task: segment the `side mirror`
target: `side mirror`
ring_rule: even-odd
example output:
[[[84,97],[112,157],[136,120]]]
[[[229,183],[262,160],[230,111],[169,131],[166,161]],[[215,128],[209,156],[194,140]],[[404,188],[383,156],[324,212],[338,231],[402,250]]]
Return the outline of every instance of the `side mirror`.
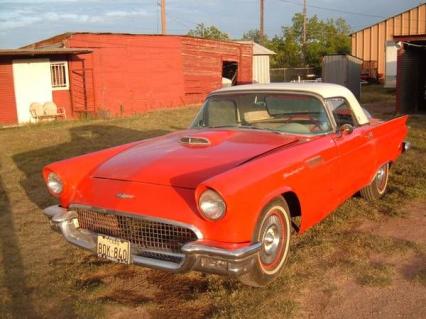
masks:
[[[339,132],[341,136],[346,135],[348,135],[352,133],[354,128],[353,127],[352,125],[348,124],[343,124],[343,125],[339,127],[338,132]]]

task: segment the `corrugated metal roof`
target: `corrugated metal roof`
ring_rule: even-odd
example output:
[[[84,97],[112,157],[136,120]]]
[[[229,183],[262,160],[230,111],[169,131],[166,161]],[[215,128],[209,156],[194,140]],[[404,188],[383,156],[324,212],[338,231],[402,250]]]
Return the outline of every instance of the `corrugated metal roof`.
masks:
[[[58,55],[75,54],[79,54],[90,53],[94,50],[82,48],[56,48],[52,49],[0,49],[0,56],[29,56],[52,55]]]
[[[273,55],[277,54],[273,51],[253,41],[235,41],[242,44],[252,44],[253,46],[253,55]]]

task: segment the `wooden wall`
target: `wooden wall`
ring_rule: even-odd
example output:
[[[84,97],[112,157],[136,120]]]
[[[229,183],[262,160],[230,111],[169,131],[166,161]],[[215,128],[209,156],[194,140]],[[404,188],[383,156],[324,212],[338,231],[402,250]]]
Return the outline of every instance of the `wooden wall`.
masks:
[[[80,102],[81,80],[78,76],[78,70],[86,69],[86,87],[88,103],[91,111],[92,103],[97,112],[104,111],[113,115],[138,113],[153,109],[173,107],[196,103],[200,103],[210,91],[220,88],[222,77],[222,61],[234,61],[239,63],[238,83],[252,83],[252,46],[228,41],[217,41],[178,36],[114,34],[76,33],[63,41],[67,47],[76,48],[92,48],[94,53],[77,56],[70,61],[71,91],[71,99],[75,111],[82,111]]]
[[[426,34],[426,4],[421,4],[421,5],[406,11],[398,15],[391,17],[372,26],[363,29],[351,35],[352,43],[352,55],[364,60],[369,61],[373,60],[378,62],[378,71],[380,79],[385,77],[385,50],[386,42],[392,40],[394,36],[409,36]]]
[[[238,84],[252,83],[252,61],[253,57],[252,46],[233,42],[217,41],[186,37],[182,37],[182,49],[184,86],[185,100],[194,103],[201,101],[210,92],[222,86],[222,67],[224,61],[238,62],[238,75],[237,80]]]
[[[183,91],[182,64],[180,53],[180,40],[175,37],[119,35],[109,34],[102,35],[96,34],[75,34],[68,39],[68,46],[73,48],[82,47],[88,47],[94,50],[92,54],[75,57],[70,63],[70,67],[73,103],[77,111],[81,111],[81,96],[82,86],[81,81],[85,80],[89,110],[95,106],[97,111],[104,111],[112,115],[129,114],[146,111],[150,109],[170,107],[185,104],[182,100]],[[84,79],[82,75],[83,69],[85,74]]]

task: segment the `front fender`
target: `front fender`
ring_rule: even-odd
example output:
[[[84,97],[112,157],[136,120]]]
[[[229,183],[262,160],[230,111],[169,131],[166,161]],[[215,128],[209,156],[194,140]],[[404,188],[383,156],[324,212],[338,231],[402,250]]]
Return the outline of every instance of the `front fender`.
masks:
[[[121,152],[141,142],[134,142],[91,153],[52,163],[44,167],[42,172],[44,180],[47,181],[48,174],[51,172],[58,174],[64,184],[64,189],[59,198],[60,202],[63,207],[67,207],[71,198],[72,198],[82,180],[88,176],[90,176],[97,167],[108,159]]]

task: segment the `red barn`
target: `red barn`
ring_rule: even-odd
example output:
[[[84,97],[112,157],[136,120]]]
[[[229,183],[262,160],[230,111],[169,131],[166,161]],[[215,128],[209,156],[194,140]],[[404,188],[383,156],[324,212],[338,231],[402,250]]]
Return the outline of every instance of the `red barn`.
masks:
[[[30,104],[52,101],[65,110],[67,117],[76,117],[92,113],[104,113],[112,115],[128,115],[154,109],[180,106],[201,102],[209,92],[222,86],[222,77],[230,78],[234,84],[251,83],[253,50],[252,45],[228,41],[209,40],[184,36],[174,36],[101,33],[66,33],[14,50],[0,50],[0,124],[26,123],[33,120],[30,111]]]

